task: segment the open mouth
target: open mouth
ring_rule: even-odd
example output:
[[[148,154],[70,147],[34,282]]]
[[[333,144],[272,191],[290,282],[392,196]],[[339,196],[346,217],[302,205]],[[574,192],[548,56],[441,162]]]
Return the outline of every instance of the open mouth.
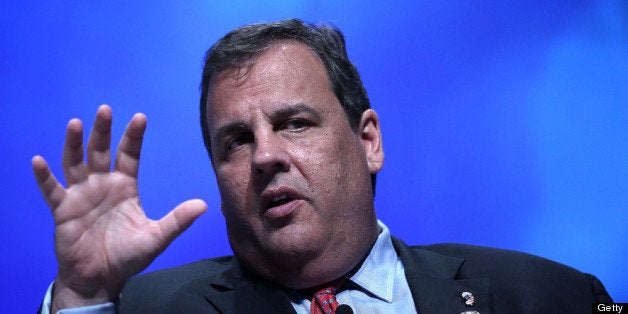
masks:
[[[261,208],[265,217],[276,222],[284,222],[294,215],[298,208],[300,208],[303,204],[303,197],[297,191],[286,186],[280,186],[280,187],[269,189],[264,192],[262,196],[262,201]]]
[[[271,200],[270,205],[269,203],[269,208],[276,207],[286,204],[292,201],[294,199],[285,194],[284,194]]]

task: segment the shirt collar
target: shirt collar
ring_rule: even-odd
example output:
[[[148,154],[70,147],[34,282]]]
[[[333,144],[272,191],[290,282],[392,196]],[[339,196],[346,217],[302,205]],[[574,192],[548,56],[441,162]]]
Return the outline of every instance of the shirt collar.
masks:
[[[351,281],[372,294],[376,297],[390,303],[393,299],[393,291],[396,268],[398,265],[398,256],[393,246],[389,230],[382,222],[378,220],[378,225],[381,231],[369,254],[364,261],[361,266],[350,278]]]

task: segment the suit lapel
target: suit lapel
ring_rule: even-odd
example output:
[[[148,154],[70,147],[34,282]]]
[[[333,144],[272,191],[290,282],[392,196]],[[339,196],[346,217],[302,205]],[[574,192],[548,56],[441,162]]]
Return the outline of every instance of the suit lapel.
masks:
[[[277,286],[260,279],[242,269],[235,259],[234,259],[229,269],[210,281],[213,288],[205,294],[205,298],[221,313],[296,313],[287,295],[282,289]]]
[[[458,272],[465,259],[445,256],[430,251],[414,248],[410,248],[401,241],[393,237],[393,244],[399,255],[404,266],[407,281],[411,291],[417,312],[425,314],[432,313],[462,313],[466,311],[474,311],[484,314],[490,313],[489,279],[485,278],[469,279],[457,279]],[[472,306],[467,306],[462,296],[464,291],[473,293],[475,300]]]

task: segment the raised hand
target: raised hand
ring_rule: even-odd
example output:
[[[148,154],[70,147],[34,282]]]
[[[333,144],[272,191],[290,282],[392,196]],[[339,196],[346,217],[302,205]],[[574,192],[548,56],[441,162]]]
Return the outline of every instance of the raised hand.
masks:
[[[63,187],[51,172],[45,160],[40,155],[31,159],[35,177],[42,193],[53,214],[55,225],[55,248],[58,264],[58,271],[53,298],[53,310],[101,303],[116,299],[126,280],[141,271],[199,216],[206,210],[206,204],[201,200],[189,200],[179,205],[160,220],[156,221],[147,218],[141,206],[138,194],[137,178],[142,140],[146,125],[146,116],[137,113],[130,121],[118,146],[113,171],[110,171],[111,161],[110,145],[112,113],[108,106],[104,105],[98,108],[95,121],[88,141],[86,165],[83,156],[82,122],[74,118],[68,123],[63,155],[63,167],[67,188]]]

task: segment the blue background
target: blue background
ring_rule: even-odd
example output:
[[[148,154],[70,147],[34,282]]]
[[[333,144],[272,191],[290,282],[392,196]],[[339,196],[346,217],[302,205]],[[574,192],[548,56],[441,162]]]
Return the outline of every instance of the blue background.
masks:
[[[293,17],[333,23],[345,32],[350,56],[360,70],[374,106],[381,116],[387,161],[378,178],[377,213],[395,234],[409,243],[459,242],[521,250],[553,259],[599,276],[616,301],[628,302],[628,83],[628,3],[619,1],[485,1],[396,1],[396,5],[361,1],[269,1],[263,4],[250,1],[78,1],[74,3],[5,1],[0,4],[0,111],[1,241],[0,289],[3,307],[11,312],[34,312],[56,272],[52,219],[32,177],[29,161],[34,154],[43,154],[61,178],[61,152],[66,121],[77,116],[90,128],[97,105],[108,102],[114,109],[114,144],[134,112],[145,112],[149,119],[140,172],[140,194],[148,217],[159,218],[184,199],[200,197],[208,202],[210,210],[149,267],[151,271],[229,252],[214,179],[198,127],[198,86],[205,49],[230,29],[248,23]]]

